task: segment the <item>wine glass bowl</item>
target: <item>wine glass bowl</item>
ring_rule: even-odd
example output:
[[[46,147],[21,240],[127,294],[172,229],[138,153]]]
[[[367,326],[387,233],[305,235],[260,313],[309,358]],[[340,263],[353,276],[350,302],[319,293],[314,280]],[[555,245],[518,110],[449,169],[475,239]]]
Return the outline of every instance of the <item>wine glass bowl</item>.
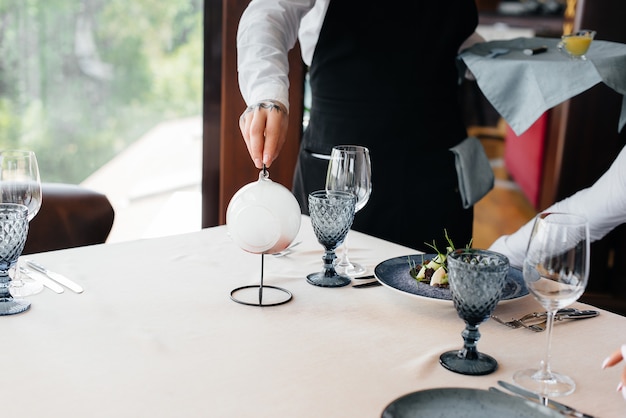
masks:
[[[28,209],[23,205],[11,203],[0,203],[0,315],[10,315],[19,313],[27,310],[30,306],[30,302],[22,299],[18,299],[13,297],[10,292],[10,287],[11,279],[9,276],[9,270],[15,266],[19,257],[24,249],[28,230],[28,218],[27,220]]]
[[[469,375],[483,375],[491,373],[497,369],[497,362],[493,357],[477,351],[476,344],[480,337],[479,325],[490,317],[501,296],[506,276],[509,270],[509,261],[504,255],[491,251],[476,249],[458,249],[448,255],[448,277],[454,305],[460,318],[465,321],[466,327],[462,334],[464,341],[464,347],[460,350],[451,351],[444,353],[440,356],[440,363],[447,369],[457,373]]]
[[[325,249],[325,253],[323,257],[324,265],[324,271],[307,275],[307,281],[313,285],[325,287],[337,287],[344,286],[350,283],[351,279],[338,273],[335,269],[334,262],[336,258],[335,250],[344,240],[352,224],[356,199],[354,195],[348,192],[319,190],[309,194],[309,211],[313,228],[318,241]]]
[[[361,210],[368,202],[372,191],[371,172],[371,162],[368,148],[362,146],[352,145],[340,145],[333,147],[328,167],[325,187],[327,191],[341,191],[352,193],[356,198],[355,209],[355,213]],[[335,267],[338,272],[351,276],[355,276],[363,273],[367,270],[361,265],[351,262],[348,257],[348,247],[346,242],[344,242],[344,249],[341,259],[336,263]]]
[[[17,203],[26,206],[28,210],[28,221],[31,221],[37,214],[41,207],[42,197],[41,183],[37,159],[34,152],[21,150],[5,150],[0,153],[0,181],[2,182],[1,195],[1,201],[8,203]]]
[[[553,324],[556,311],[573,303],[583,294],[587,284],[589,272],[590,241],[588,223],[584,217],[566,213],[542,213],[536,216],[523,265],[523,274],[525,283],[532,295],[547,310],[547,345],[545,357],[538,369],[529,369],[516,372],[512,378],[516,383],[544,397],[561,396],[568,395],[575,390],[576,384],[570,377],[552,370],[550,362]]]

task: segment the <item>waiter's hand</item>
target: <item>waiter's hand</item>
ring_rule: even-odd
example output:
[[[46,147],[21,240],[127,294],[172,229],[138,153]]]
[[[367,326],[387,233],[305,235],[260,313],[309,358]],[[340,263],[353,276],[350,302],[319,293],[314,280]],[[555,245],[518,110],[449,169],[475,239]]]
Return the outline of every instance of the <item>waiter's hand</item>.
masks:
[[[626,359],[626,345],[623,345],[621,348],[615,351],[608,357],[603,361],[602,368],[610,367],[617,364]],[[618,384],[617,391],[622,393],[622,395],[626,400],[626,366],[622,371],[620,384]]]
[[[241,116],[239,122],[240,129],[250,155],[257,169],[262,169],[264,164],[268,168],[277,157],[286,140],[288,124],[288,113],[285,106],[280,102],[271,100],[267,100],[247,107]]]

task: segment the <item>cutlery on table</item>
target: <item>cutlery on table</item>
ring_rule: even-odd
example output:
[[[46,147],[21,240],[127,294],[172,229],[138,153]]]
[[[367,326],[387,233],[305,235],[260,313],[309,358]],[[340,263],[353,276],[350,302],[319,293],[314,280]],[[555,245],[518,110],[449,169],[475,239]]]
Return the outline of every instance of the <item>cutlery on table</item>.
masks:
[[[274,253],[271,254],[272,256],[277,257],[282,257],[290,254],[293,252],[293,248],[301,244],[303,242],[301,241],[297,241],[289,246],[285,249],[281,251]]]
[[[525,315],[517,319],[513,319],[509,321],[504,320],[494,315],[491,316],[495,321],[511,328],[518,328],[523,327],[531,329],[535,331],[542,331],[546,328],[540,325],[545,325],[547,314],[546,312],[534,312]],[[599,315],[599,312],[595,310],[580,310],[572,308],[565,308],[557,311],[555,317],[555,321],[560,321],[568,319],[582,319],[591,318]],[[539,323],[535,322],[539,319]]]
[[[44,275],[36,275],[30,270],[20,265],[19,267],[20,272],[33,280],[40,282],[42,285],[56,293],[60,294],[64,292],[64,288],[56,282]]]
[[[545,405],[558,411],[563,415],[581,418],[594,418],[593,416],[582,412],[574,408],[559,402],[544,397],[526,389],[504,381],[499,380],[498,384],[502,387],[519,396]],[[490,390],[505,393],[505,392],[500,391],[496,388],[490,388]]]
[[[351,286],[354,288],[366,288],[379,286],[382,284],[377,280],[367,282],[358,284]],[[357,280],[376,279],[375,275],[370,275],[368,276],[356,277],[353,279]]]
[[[33,269],[43,274],[49,278],[62,285],[77,293],[83,293],[83,288],[79,285],[63,275],[49,270],[48,269],[32,260],[25,260],[27,265]]]

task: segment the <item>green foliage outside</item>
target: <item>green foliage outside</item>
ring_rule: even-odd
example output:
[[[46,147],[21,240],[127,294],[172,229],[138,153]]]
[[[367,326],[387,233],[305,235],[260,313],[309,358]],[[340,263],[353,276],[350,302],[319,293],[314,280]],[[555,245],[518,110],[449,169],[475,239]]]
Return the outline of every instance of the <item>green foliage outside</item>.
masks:
[[[203,16],[203,0],[0,0],[0,149],[13,148],[31,149],[37,153],[43,182],[79,183],[156,124],[164,120],[200,115],[202,106]]]

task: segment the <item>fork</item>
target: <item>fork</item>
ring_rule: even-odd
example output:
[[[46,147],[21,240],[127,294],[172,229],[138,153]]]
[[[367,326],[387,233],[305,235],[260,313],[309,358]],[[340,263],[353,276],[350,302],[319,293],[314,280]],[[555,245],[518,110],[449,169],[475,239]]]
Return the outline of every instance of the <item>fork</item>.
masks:
[[[532,318],[536,316],[536,313],[530,313],[525,315],[518,319],[513,319],[509,321],[506,321],[500,318],[495,315],[491,315],[491,318],[495,320],[497,322],[508,327],[516,329],[522,327],[527,326],[522,322],[528,319]]]
[[[289,246],[285,249],[281,251],[276,253],[272,253],[271,255],[275,257],[282,257],[290,254],[293,252],[293,248],[301,244],[303,242],[301,241],[297,241]]]

